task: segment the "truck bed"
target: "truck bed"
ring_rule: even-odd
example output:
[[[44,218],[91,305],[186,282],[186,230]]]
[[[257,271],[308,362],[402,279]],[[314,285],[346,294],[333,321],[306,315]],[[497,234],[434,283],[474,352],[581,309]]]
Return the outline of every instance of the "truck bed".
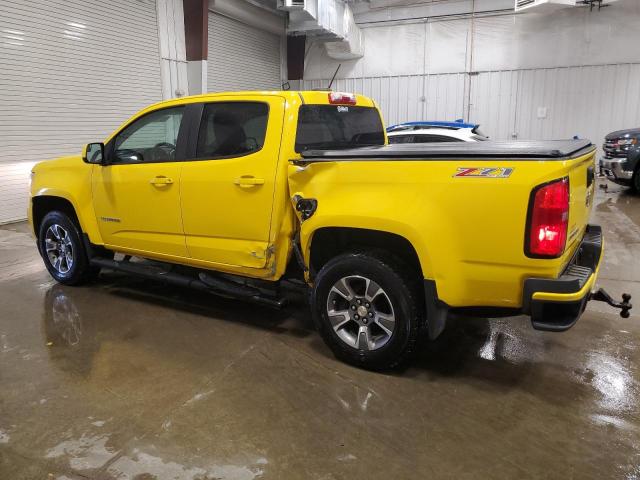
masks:
[[[582,155],[595,148],[590,141],[585,139],[575,140],[529,141],[499,141],[428,143],[420,144],[398,144],[347,149],[325,150],[308,150],[301,153],[303,159],[293,162],[302,164],[325,161],[348,160],[360,160],[365,161],[379,159],[391,160],[459,158],[470,159],[476,158],[520,160],[540,159],[553,160],[561,160]]]

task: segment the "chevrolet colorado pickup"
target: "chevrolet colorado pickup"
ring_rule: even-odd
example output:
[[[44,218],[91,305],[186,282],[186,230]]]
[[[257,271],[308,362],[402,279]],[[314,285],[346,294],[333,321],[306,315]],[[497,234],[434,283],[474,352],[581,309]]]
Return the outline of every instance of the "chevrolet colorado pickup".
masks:
[[[41,162],[33,168],[29,217],[46,268],[57,281],[71,285],[82,283],[104,268],[274,306],[283,305],[282,289],[288,282],[310,287],[312,312],[318,331],[338,358],[372,370],[393,367],[408,358],[423,335],[433,339],[443,331],[450,311],[490,316],[528,314],[535,329],[561,331],[572,327],[593,295],[629,313],[629,297],[616,303],[602,291],[591,294],[602,257],[603,241],[601,228],[587,224],[594,197],[594,148],[589,141],[444,143],[427,145],[388,145],[379,109],[371,99],[353,94],[290,91],[207,94],[158,103],[139,112],[102,143],[87,144],[82,155]]]

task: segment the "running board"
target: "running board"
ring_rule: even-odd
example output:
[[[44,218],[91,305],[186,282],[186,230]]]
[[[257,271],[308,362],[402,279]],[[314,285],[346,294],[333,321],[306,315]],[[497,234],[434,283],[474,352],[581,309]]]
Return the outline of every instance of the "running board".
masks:
[[[94,257],[89,260],[92,266],[101,267],[160,282],[198,290],[227,297],[241,299],[275,308],[282,308],[286,303],[285,298],[266,296],[255,288],[238,284],[229,280],[223,279],[204,272],[197,272],[198,278],[168,270],[160,270],[155,266],[140,264],[125,260],[121,261],[98,257]]]

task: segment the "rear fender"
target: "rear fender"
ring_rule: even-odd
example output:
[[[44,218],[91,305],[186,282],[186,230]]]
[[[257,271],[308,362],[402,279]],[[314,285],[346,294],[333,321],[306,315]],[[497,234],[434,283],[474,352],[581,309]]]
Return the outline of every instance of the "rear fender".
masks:
[[[336,215],[319,217],[315,215],[308,220],[302,223],[301,228],[300,241],[304,259],[306,265],[311,266],[311,248],[314,236],[318,231],[324,228],[344,228],[368,230],[396,235],[406,240],[414,249],[421,267],[423,278],[434,278],[428,252],[421,241],[417,231],[409,225],[392,220],[379,218]]]

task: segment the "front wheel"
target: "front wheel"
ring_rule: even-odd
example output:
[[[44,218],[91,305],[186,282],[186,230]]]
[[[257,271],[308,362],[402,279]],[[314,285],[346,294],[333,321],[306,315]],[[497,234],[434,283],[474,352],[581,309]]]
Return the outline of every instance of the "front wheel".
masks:
[[[90,266],[84,245],[81,238],[81,233],[75,222],[64,213],[59,211],[52,211],[45,216],[40,225],[38,239],[39,250],[48,271],[58,282],[68,285],[75,285],[83,283],[93,276],[98,271]]]
[[[351,253],[339,256],[329,261],[321,270],[317,276],[312,298],[315,323],[321,335],[336,357],[353,365],[374,370],[386,369],[396,367],[411,356],[419,338],[421,319],[418,292],[402,266],[385,257],[363,253]]]

